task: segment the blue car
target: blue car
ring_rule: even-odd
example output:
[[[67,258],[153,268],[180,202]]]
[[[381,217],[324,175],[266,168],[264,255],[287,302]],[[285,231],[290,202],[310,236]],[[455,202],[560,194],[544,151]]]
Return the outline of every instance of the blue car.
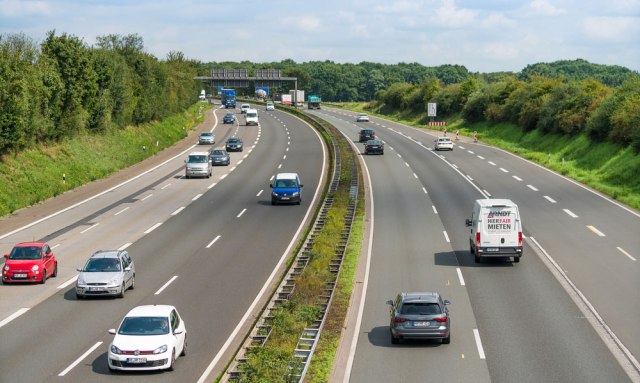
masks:
[[[270,185],[272,190],[271,197],[271,201],[272,205],[276,205],[278,203],[293,203],[299,205],[301,202],[301,189],[303,186],[300,181],[297,173],[278,173]]]

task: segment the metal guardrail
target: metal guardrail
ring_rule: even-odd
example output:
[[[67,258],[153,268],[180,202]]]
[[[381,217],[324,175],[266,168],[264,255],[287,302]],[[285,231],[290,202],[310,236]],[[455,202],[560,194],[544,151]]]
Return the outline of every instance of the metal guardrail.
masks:
[[[264,310],[233,360],[222,377],[221,382],[232,381],[241,378],[240,366],[248,360],[248,355],[257,347],[261,347],[267,342],[272,331],[273,311],[290,298],[294,292],[296,278],[303,272],[309,261],[315,238],[325,225],[329,211],[333,204],[335,193],[338,189],[342,167],[342,158],[333,135],[325,129],[331,140],[334,156],[334,166],[332,172],[332,179],[325,198],[311,230],[289,269]],[[340,239],[335,249],[335,256],[330,263],[329,268],[334,278],[324,286],[323,294],[318,297],[318,303],[322,309],[316,320],[312,322],[310,327],[304,329],[296,345],[293,356],[296,360],[290,364],[290,375],[282,378],[289,382],[299,382],[303,380],[318,342],[333,295],[345,252],[348,244],[351,228],[355,215],[359,183],[358,169],[354,158],[350,165],[352,175],[351,179],[349,203],[344,219],[345,225],[340,235]]]

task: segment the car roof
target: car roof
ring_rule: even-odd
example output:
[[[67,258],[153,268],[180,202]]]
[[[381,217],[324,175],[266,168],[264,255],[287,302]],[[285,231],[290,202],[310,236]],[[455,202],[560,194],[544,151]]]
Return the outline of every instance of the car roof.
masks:
[[[439,294],[436,292],[406,292],[401,294],[403,302],[431,302],[433,303],[438,302]]]
[[[297,173],[278,173],[275,178],[278,179],[297,179],[298,177]]]
[[[23,242],[21,243],[15,244],[14,247],[40,247],[44,246],[45,243],[43,242]]]
[[[126,317],[151,316],[169,316],[171,312],[176,307],[169,305],[141,305],[143,306],[138,306],[130,310],[126,315]]]
[[[100,250],[89,257],[92,258],[118,258],[121,252],[122,251],[116,250]]]
[[[188,155],[192,156],[190,155],[205,155],[205,156],[209,154],[208,152],[192,152]]]

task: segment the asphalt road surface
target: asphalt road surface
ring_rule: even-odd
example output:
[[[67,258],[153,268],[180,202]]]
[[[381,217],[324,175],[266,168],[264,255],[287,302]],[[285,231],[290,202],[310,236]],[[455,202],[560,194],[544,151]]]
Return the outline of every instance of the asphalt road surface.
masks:
[[[0,247],[5,254],[17,241],[46,240],[53,248],[59,263],[59,274],[44,285],[0,285],[0,320],[0,382],[91,382],[114,381],[195,382],[211,373],[210,380],[226,361],[220,353],[238,343],[238,325],[252,318],[250,309],[260,307],[257,299],[299,237],[303,223],[307,221],[326,172],[326,153],[319,134],[299,120],[283,112],[267,112],[260,108],[260,126],[244,127],[244,119],[237,110],[238,122],[232,125],[222,125],[223,110],[216,110],[217,119],[208,114],[205,130],[214,130],[217,148],[223,146],[227,137],[241,136],[246,144],[243,152],[231,153],[231,166],[214,167],[211,179],[185,179],[183,161],[190,151],[209,150],[212,146],[189,144],[185,150],[170,158],[158,155],[156,167],[113,189],[108,188],[96,197],[19,231],[9,216],[0,223]],[[106,353],[112,337],[106,330],[116,327],[128,310],[142,304],[170,304],[177,307],[187,326],[188,355],[178,359],[175,372],[146,374],[108,373]],[[78,269],[96,249],[126,249],[136,263],[136,289],[128,291],[123,299],[114,298],[77,300],[73,288]],[[269,180],[277,172],[298,172],[305,186],[301,206],[271,206]]]
[[[438,133],[419,130],[377,118],[368,123],[356,123],[354,113],[325,109],[315,113],[333,123],[363,152],[362,144],[356,143],[360,127],[373,128],[386,145],[384,156],[363,156],[371,181],[373,200],[373,239],[365,302],[351,370],[346,373],[351,382],[393,381],[402,382],[446,381],[461,382],[622,382],[631,380],[622,364],[636,381],[639,377],[627,355],[640,355],[640,328],[634,324],[640,315],[640,269],[636,259],[640,257],[640,214],[543,168],[481,143],[457,142],[452,152],[433,152],[433,141]],[[469,252],[469,231],[463,222],[470,217],[473,200],[488,197],[508,198],[519,204],[525,236],[524,256],[519,264],[502,259],[476,264]],[[451,301],[452,341],[448,346],[435,341],[409,341],[399,345],[391,345],[389,330],[389,310],[385,302],[401,291],[429,291],[436,290]],[[592,312],[584,312],[588,303],[602,317],[600,323]],[[548,266],[552,259],[558,267]]]

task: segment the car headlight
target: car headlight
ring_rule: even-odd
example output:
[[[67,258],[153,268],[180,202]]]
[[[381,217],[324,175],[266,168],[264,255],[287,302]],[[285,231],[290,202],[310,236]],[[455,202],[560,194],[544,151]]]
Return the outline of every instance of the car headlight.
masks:
[[[299,195],[299,192],[295,192],[291,194],[293,195],[291,196],[295,196],[294,197]]]
[[[280,195],[279,194],[275,192],[272,192],[272,196],[276,197]]]
[[[10,269],[11,268],[7,265],[5,265],[3,269],[6,271],[9,271]]]
[[[76,282],[77,287],[79,285],[85,285],[86,283],[84,279],[79,277]]]
[[[34,272],[37,272],[39,270],[39,266],[37,265],[33,265],[31,270]]]
[[[112,344],[110,347],[110,351],[114,354],[123,354],[123,353],[119,348]]]
[[[158,348],[153,351],[153,354],[160,354],[166,352],[168,348],[167,345],[164,345]]]

